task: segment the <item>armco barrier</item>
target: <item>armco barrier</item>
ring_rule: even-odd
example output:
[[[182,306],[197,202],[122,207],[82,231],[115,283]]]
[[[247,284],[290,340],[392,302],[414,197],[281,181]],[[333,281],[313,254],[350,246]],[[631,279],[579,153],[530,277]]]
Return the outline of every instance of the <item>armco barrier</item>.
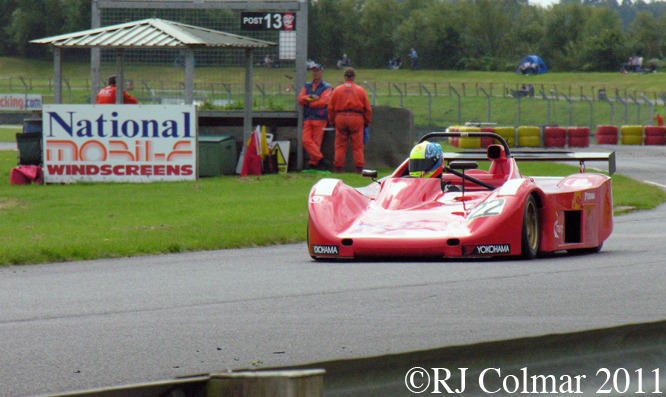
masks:
[[[665,383],[663,369],[666,365],[666,321],[637,324],[565,334],[552,334],[544,336],[448,347],[374,357],[321,362],[293,367],[271,368],[258,371],[232,372],[137,385],[53,395],[49,397],[120,397],[130,396],[153,397],[179,396],[188,397],[227,397],[231,396],[252,397],[313,397],[317,396],[338,397],[413,396],[415,389],[423,395],[446,394],[443,384],[432,381],[437,376],[452,389],[459,390],[458,395],[469,397],[498,395],[609,395],[616,396],[633,395],[640,383],[644,395],[651,395],[663,390]],[[510,387],[515,385],[514,378],[519,382],[525,379],[531,383],[522,385],[516,390],[504,390],[506,378]],[[625,389],[624,379],[629,379],[631,393]],[[451,374],[447,378],[444,368]]]
[[[283,369],[279,370],[265,370],[228,372],[206,375],[200,375],[172,380],[73,392],[50,395],[41,397],[322,397],[324,388],[324,377],[325,371],[321,369]]]

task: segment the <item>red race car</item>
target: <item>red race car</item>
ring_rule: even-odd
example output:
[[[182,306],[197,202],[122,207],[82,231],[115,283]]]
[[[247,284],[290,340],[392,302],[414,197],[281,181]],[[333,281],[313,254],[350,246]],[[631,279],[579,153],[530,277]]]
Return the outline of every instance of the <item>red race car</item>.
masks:
[[[422,137],[420,142],[441,138],[466,137],[490,137],[501,143],[488,146],[486,152],[443,153],[442,174],[436,177],[420,178],[410,176],[410,159],[406,160],[390,175],[362,188],[353,188],[336,179],[326,178],[315,184],[309,193],[308,250],[313,259],[381,257],[459,257],[518,256],[530,260],[538,254],[564,250],[582,253],[598,252],[613,230],[611,178],[602,174],[585,172],[585,161],[607,161],[610,176],[615,172],[615,153],[527,152],[511,153],[505,140],[495,133],[453,132],[433,132]],[[516,161],[578,161],[582,172],[563,177],[524,177],[519,170]],[[477,161],[490,161],[489,171],[477,170]],[[377,172],[365,170],[364,175],[376,178]]]

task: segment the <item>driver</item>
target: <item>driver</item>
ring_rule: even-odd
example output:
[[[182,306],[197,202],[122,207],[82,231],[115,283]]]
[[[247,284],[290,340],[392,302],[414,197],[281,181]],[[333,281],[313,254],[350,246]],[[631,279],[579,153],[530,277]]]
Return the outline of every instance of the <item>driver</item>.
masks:
[[[408,168],[410,177],[423,178],[440,177],[443,171],[442,169],[443,159],[443,152],[440,144],[424,141],[413,148],[410,154]]]

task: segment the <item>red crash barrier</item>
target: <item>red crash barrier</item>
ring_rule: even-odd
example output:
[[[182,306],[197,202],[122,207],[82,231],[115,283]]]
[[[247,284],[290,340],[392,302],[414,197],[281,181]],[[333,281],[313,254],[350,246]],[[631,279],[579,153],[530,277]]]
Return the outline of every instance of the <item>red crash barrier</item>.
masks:
[[[598,144],[618,144],[618,126],[602,125],[597,126],[597,131],[595,135]]]
[[[666,145],[666,127],[662,126],[646,126],[645,129],[644,145]]]
[[[562,127],[544,127],[544,147],[558,147],[562,148],[566,146],[566,129]]]
[[[589,127],[570,127],[567,129],[568,143],[569,147],[589,147]]]

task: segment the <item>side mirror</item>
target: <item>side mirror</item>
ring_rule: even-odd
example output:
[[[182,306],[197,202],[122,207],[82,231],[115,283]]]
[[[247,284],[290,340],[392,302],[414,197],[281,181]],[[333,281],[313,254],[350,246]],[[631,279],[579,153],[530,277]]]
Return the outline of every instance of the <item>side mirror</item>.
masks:
[[[364,169],[362,172],[362,176],[367,178],[371,178],[373,179],[377,178],[378,173],[376,170],[372,170]]]

